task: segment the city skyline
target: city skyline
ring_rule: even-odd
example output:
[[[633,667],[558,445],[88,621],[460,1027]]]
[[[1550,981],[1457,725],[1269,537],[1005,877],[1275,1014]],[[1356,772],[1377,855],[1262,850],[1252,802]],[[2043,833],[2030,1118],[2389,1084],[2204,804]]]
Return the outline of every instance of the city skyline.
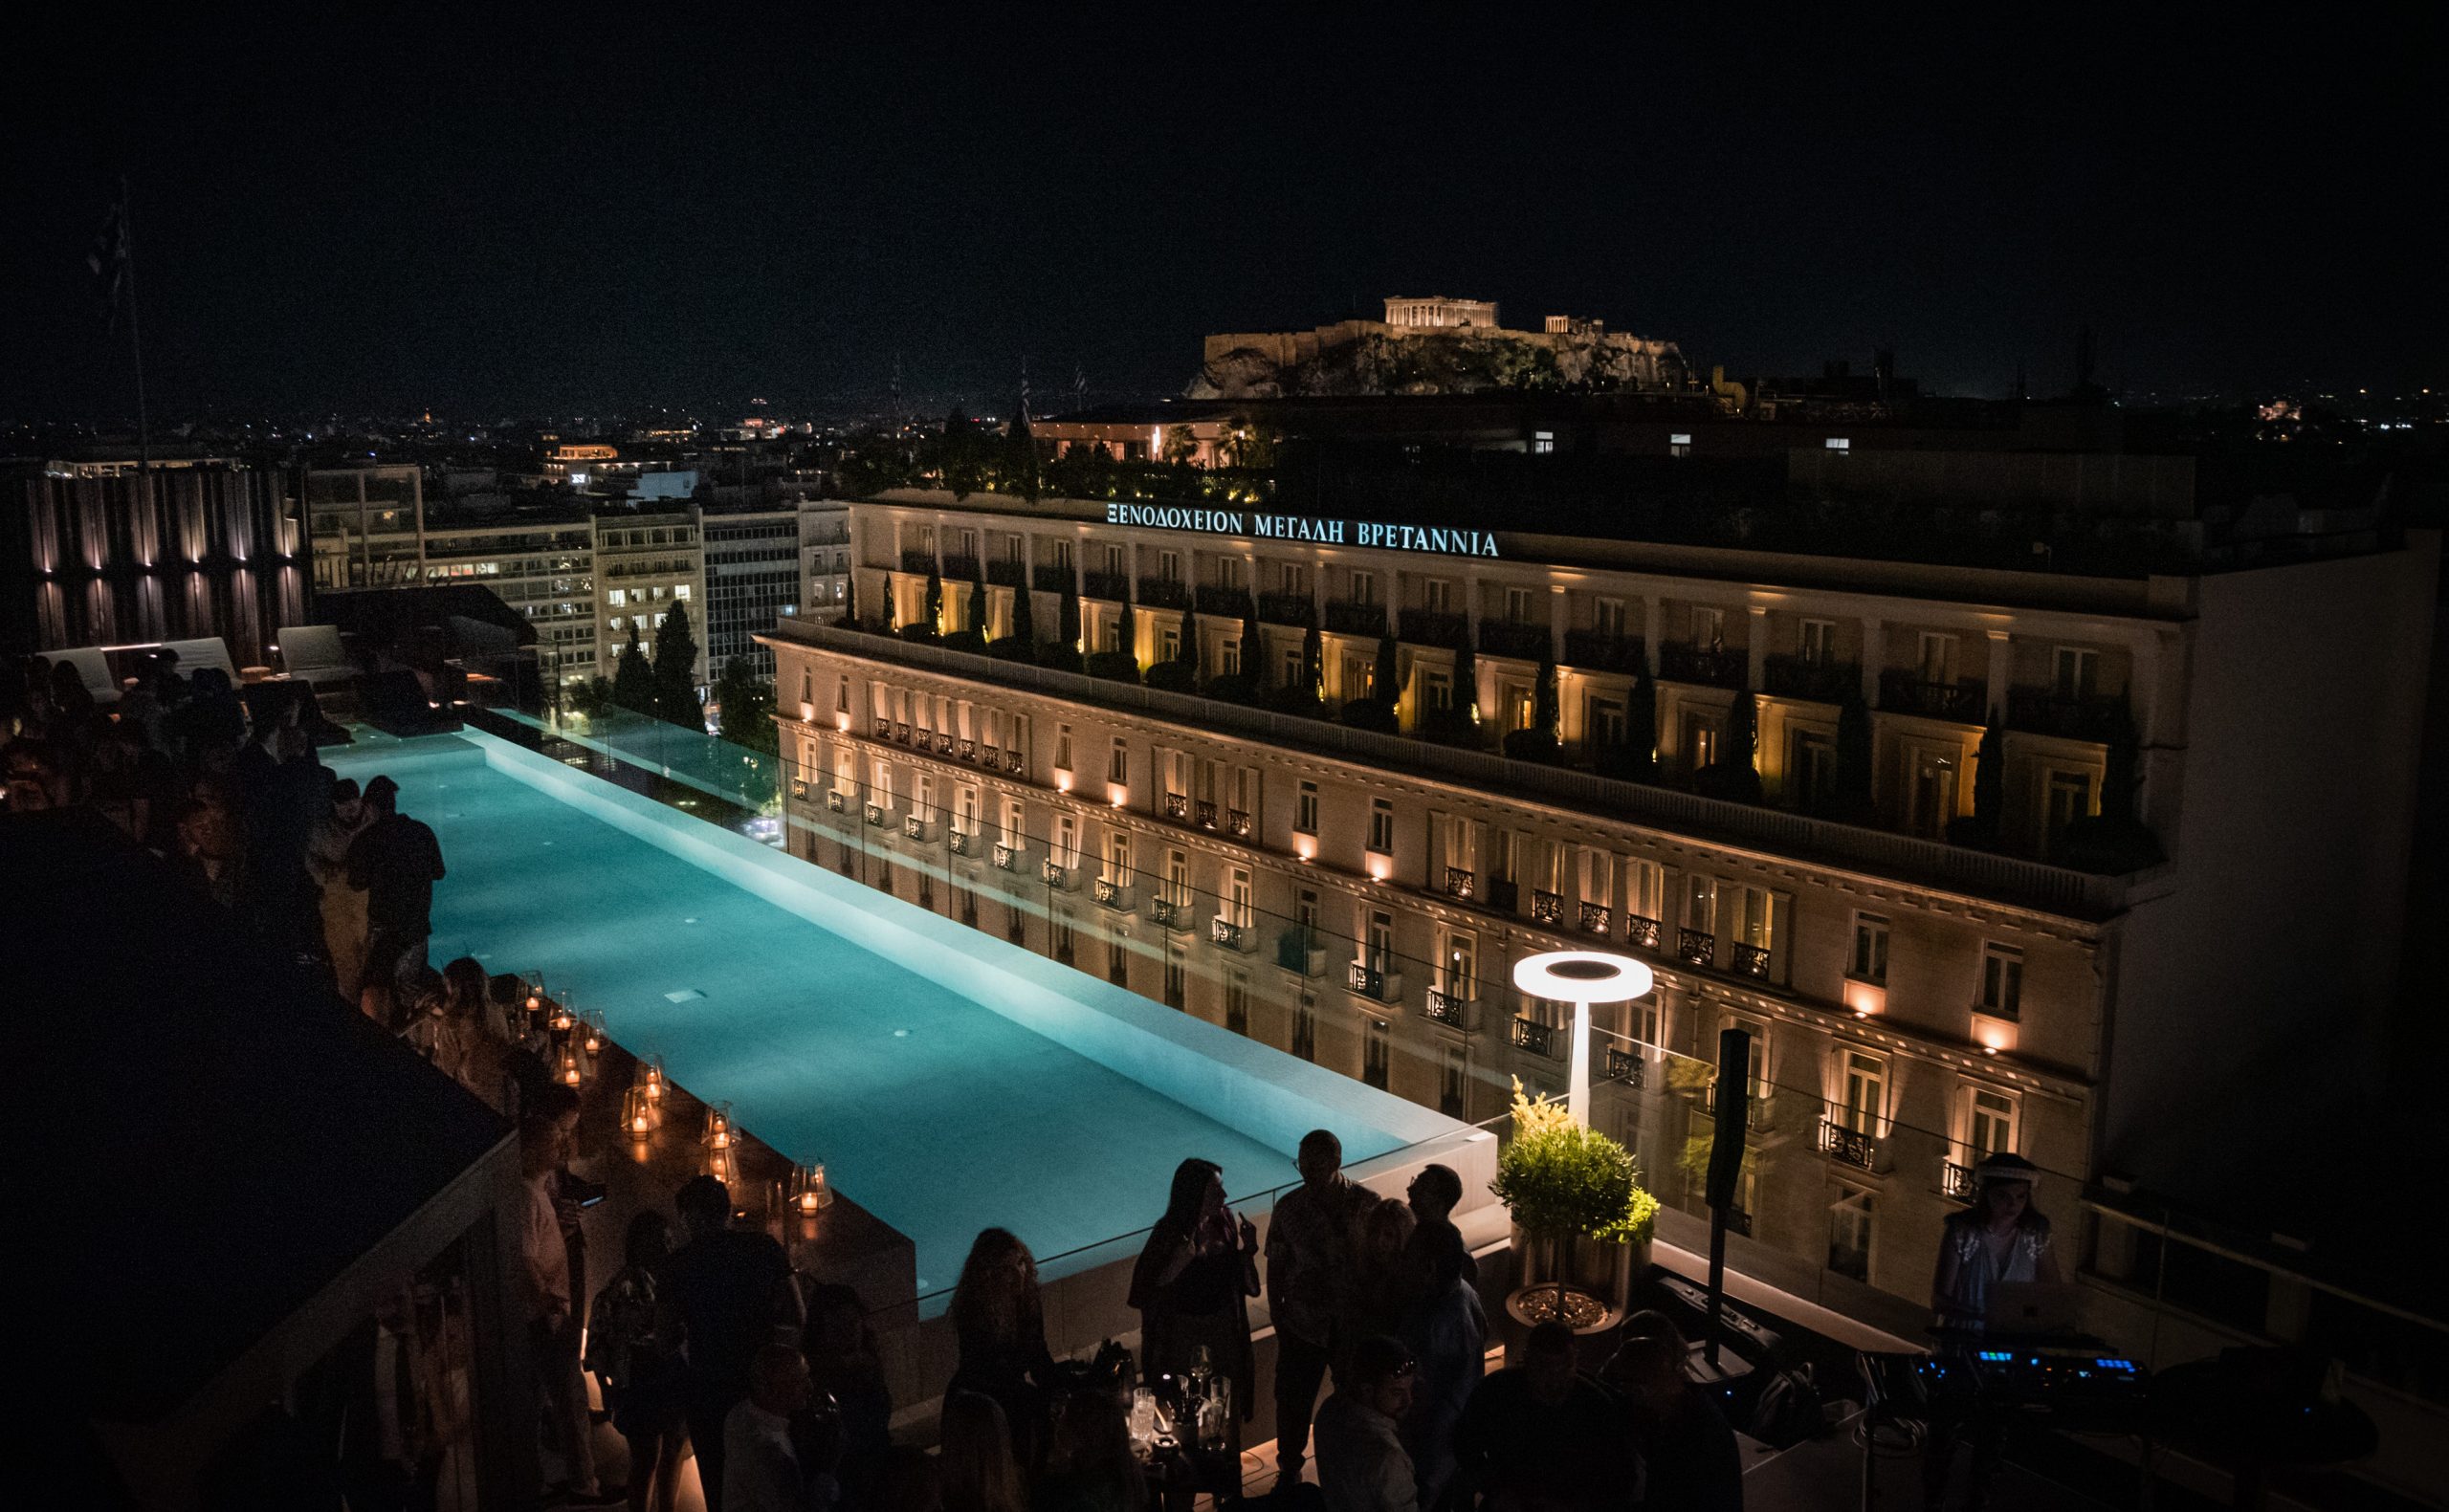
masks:
[[[2103,383],[2161,390],[2429,384],[2433,353],[2407,311],[2417,288],[2412,74],[2419,49],[2339,38],[2048,37],[1791,29],[1765,39],[1670,29],[1623,37],[1486,38],[1467,69],[1368,27],[1258,14],[1238,42],[1198,23],[1136,22],[1129,34],[1052,35],[1020,22],[921,36],[792,33],[681,37],[609,28],[585,40],[504,25],[479,50],[441,19],[342,34],[212,26],[103,43],[55,34],[13,141],[0,344],[27,356],[0,383],[0,416],[61,420],[131,410],[125,331],[105,329],[81,261],[123,175],[131,182],[151,405],[158,416],[293,412],[502,414],[733,405],[753,392],[795,411],[855,407],[902,391],[1008,409],[1026,356],[1044,409],[1069,404],[1077,371],[1095,399],[1180,392],[1210,331],[1295,329],[1374,312],[1383,296],[1443,294],[1499,300],[1511,326],[1569,313],[1677,343],[1701,371],[1795,375],[1886,347],[1931,391],[1997,395],[2070,387],[2078,330],[2095,330]],[[1624,68],[1560,89],[1558,60],[1614,47]]]

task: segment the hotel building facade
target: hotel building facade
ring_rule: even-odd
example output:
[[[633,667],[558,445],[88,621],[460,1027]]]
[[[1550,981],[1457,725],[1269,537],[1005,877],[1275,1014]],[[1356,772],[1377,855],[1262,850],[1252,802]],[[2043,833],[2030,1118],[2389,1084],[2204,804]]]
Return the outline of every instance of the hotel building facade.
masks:
[[[903,491],[849,506],[855,604],[906,627],[940,584],[941,625],[1010,643],[1022,611],[1043,644],[1077,598],[1081,650],[1283,687],[1317,673],[1323,714],[1300,714],[792,617],[773,633],[792,851],[1258,1040],[1471,1121],[1503,1115],[1511,1083],[1562,1091],[1570,1014],[1511,987],[1514,960],[1562,947],[1630,951],[1658,974],[1650,997],[1598,1011],[1593,1122],[1630,1145],[1683,1242],[1702,1215],[1718,1030],[1751,1031],[1753,1105],[1735,1263],[1838,1309],[1908,1327],[1927,1297],[1938,1228],[1985,1153],[2011,1149],[2042,1167],[2077,1264],[2118,1285],[2118,1243],[2085,1238],[2078,1194],[2105,1180],[2170,1190],[2253,1108],[2221,1077],[2321,1029],[2342,1054],[2389,1001],[2438,542],[2424,533],[2302,538],[2178,573],[2094,576],[1627,541],[1525,518],[1464,526]],[[2161,847],[2107,867],[2075,846],[2109,790]],[[1703,797],[1694,779],[1741,738],[1738,701],[1750,704],[1759,801]],[[1502,736],[1542,721],[1552,675],[1557,760],[1507,759]],[[1350,700],[1392,698],[1393,730],[1329,719]],[[1632,781],[1624,756],[1646,743],[1656,768]],[[1826,818],[1850,781],[1870,808]],[[1996,836],[1967,844],[1978,809]]]

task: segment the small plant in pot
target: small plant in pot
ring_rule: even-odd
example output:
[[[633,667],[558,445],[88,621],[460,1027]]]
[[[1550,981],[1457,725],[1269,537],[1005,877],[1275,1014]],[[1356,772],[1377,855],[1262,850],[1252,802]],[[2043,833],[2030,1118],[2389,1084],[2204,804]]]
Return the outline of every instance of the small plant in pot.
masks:
[[[1628,1150],[1608,1136],[1575,1123],[1565,1105],[1553,1097],[1530,1097],[1516,1079],[1513,1085],[1512,1138],[1501,1153],[1491,1191],[1509,1206],[1517,1232],[1518,1285],[1508,1301],[1508,1310],[1525,1326],[1559,1317],[1582,1333],[1599,1331],[1622,1319],[1634,1276],[1647,1269],[1658,1201],[1639,1185],[1637,1166]]]

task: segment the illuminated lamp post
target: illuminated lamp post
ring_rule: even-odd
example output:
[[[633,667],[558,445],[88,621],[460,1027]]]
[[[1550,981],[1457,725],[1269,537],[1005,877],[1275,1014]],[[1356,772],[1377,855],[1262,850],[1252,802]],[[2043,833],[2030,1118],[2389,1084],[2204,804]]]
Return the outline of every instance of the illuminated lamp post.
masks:
[[[1608,953],[1567,951],[1538,953],[1523,959],[1512,969],[1515,988],[1533,997],[1572,1002],[1574,1009],[1568,1090],[1568,1111],[1578,1126],[1588,1128],[1591,1076],[1590,1012],[1592,1004],[1628,1001],[1649,994],[1655,982],[1651,968],[1629,956]]]

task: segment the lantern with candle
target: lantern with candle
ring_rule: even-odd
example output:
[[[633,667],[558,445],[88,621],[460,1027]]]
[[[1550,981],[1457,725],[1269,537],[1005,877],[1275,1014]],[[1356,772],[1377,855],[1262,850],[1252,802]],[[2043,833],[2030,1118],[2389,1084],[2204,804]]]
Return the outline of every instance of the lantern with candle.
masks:
[[[642,1083],[632,1085],[623,1095],[622,1125],[626,1137],[636,1142],[643,1142],[651,1136],[659,1120],[659,1112],[647,1095],[646,1086]]]
[[[647,1100],[658,1112],[666,1095],[667,1080],[659,1055],[649,1059],[642,1068],[642,1085]]]
[[[557,1033],[567,1033],[574,1027],[575,1016],[565,997],[554,1003],[550,1021],[552,1029]]]
[[[710,1150],[729,1151],[734,1142],[734,1130],[730,1114],[730,1105],[726,1102],[706,1104],[706,1121],[702,1141]]]
[[[584,1029],[583,1039],[585,1051],[590,1056],[601,1054],[605,1036],[602,1011],[589,1011],[579,1016]]]
[[[560,1065],[557,1078],[564,1085],[575,1087],[582,1084],[583,1073],[575,1046],[564,1046],[560,1053]]]
[[[795,1165],[789,1187],[789,1208],[796,1216],[813,1217],[823,1208],[831,1205],[832,1195],[827,1180],[826,1168],[822,1162]]]

